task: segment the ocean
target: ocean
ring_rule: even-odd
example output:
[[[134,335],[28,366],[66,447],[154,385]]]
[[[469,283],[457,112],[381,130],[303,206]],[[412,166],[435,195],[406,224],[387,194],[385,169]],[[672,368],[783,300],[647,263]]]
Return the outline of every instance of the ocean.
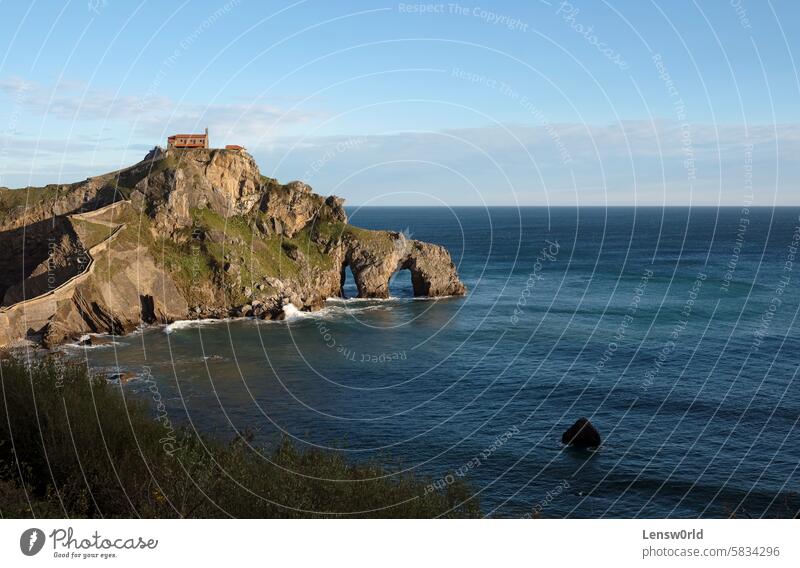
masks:
[[[383,208],[349,208],[350,222],[361,227],[394,230],[448,247],[469,292],[465,298],[413,299],[408,270],[397,274],[391,284],[392,298],[382,301],[352,299],[356,289],[348,275],[347,299],[331,300],[322,312],[296,315],[283,322],[244,320],[176,324],[146,329],[103,347],[68,349],[98,371],[122,370],[139,376],[124,387],[128,396],[163,400],[171,421],[227,440],[251,430],[258,446],[271,447],[283,435],[304,447],[336,449],[355,462],[377,460],[430,478],[432,486],[442,487],[462,477],[471,484],[486,515],[496,517],[650,517],[661,518],[794,516],[798,512],[800,391],[797,382],[800,347],[800,259],[794,257],[800,241],[800,208]],[[602,446],[594,451],[562,447],[561,433],[580,417],[590,418],[603,436]]]

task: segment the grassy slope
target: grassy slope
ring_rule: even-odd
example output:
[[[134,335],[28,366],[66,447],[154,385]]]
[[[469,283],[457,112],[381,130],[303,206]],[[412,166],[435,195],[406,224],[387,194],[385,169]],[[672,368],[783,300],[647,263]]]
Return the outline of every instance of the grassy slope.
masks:
[[[75,231],[78,235],[84,248],[87,250],[108,238],[114,229],[104,224],[81,219],[71,219],[70,221]]]
[[[392,240],[386,233],[358,228],[344,223],[332,221],[319,221],[306,227],[289,239],[281,236],[264,236],[253,226],[258,212],[247,217],[237,216],[225,218],[208,209],[195,209],[191,211],[194,221],[194,229],[186,229],[181,243],[166,239],[156,239],[151,246],[155,256],[171,273],[182,290],[189,294],[199,278],[203,279],[216,277],[218,282],[231,282],[231,276],[223,275],[225,263],[234,262],[240,270],[240,288],[228,287],[228,301],[234,305],[247,302],[247,298],[241,294],[241,287],[254,287],[266,277],[274,277],[286,281],[309,279],[312,271],[334,269],[333,260],[325,251],[324,242],[335,242],[348,235],[387,253],[393,248]],[[293,249],[299,250],[304,258],[296,262],[287,254]],[[198,238],[201,233],[205,239]]]
[[[41,187],[30,186],[25,188],[11,189],[0,186],[0,222],[10,215],[18,213],[19,208],[26,209],[35,207],[42,204],[51,205],[77,191],[82,191],[85,182],[77,182],[65,184],[51,184]],[[102,191],[114,192],[122,199],[127,199],[136,183],[151,172],[155,173],[170,168],[175,168],[177,164],[175,157],[167,157],[161,160],[154,161],[150,168],[147,164],[140,166],[134,166],[115,173],[101,175],[94,178],[102,182]]]
[[[229,445],[182,429],[172,430],[166,420],[152,420],[157,410],[121,396],[120,387],[88,376],[84,367],[68,366],[49,358],[28,368],[13,359],[0,362],[3,402],[0,406],[0,516],[5,517],[227,517],[287,517],[348,515],[386,517],[478,516],[479,510],[467,487],[458,481],[443,492],[426,490],[429,481],[409,475],[393,474],[380,465],[351,465],[338,454],[318,451],[301,452],[286,441],[260,455],[246,443],[246,436]]]
[[[309,278],[312,270],[329,270],[333,268],[333,259],[324,253],[324,247],[313,238],[311,227],[302,230],[290,239],[279,236],[266,237],[253,228],[255,217],[236,216],[225,218],[208,209],[192,209],[193,227],[184,229],[176,239],[161,236],[153,229],[149,217],[130,208],[115,215],[114,222],[127,225],[115,238],[112,250],[129,250],[141,246],[147,248],[155,261],[169,272],[191,305],[193,304],[193,292],[199,284],[213,282],[230,284],[226,287],[227,301],[230,305],[240,305],[248,301],[241,290],[245,287],[252,288],[268,276],[290,281]],[[114,266],[114,255],[103,255],[98,260],[98,274],[113,275],[124,266]],[[239,269],[238,284],[234,285],[235,278],[224,270],[226,263],[234,263]],[[293,248],[303,253],[301,261],[293,260],[288,254]]]
[[[43,187],[29,187],[17,189],[0,188],[0,209],[5,210],[25,206],[31,206],[45,202],[50,202],[69,193],[72,189],[72,185],[62,185],[53,184]]]
[[[30,187],[15,189],[0,188],[0,221],[3,221],[12,215],[41,204],[53,204],[74,190],[74,185],[60,185],[53,184],[43,187]]]
[[[377,252],[390,253],[393,247],[393,241],[386,231],[378,231],[360,228],[341,222],[332,221],[330,222],[325,222],[315,225],[313,229],[322,240],[329,241],[333,241],[344,238],[349,236],[370,247]]]

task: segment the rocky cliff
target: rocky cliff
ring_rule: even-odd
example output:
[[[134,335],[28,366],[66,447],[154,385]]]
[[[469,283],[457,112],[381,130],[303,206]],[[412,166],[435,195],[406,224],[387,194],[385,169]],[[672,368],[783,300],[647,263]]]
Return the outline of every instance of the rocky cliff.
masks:
[[[0,345],[34,337],[50,345],[90,332],[125,333],[144,323],[162,323],[195,317],[251,316],[280,319],[287,303],[305,311],[321,308],[327,298],[341,294],[345,271],[349,265],[361,297],[382,298],[389,296],[389,279],[397,270],[409,269],[416,296],[452,296],[466,293],[448,253],[442,246],[408,239],[401,233],[360,229],[349,224],[340,198],[318,196],[302,181],[283,184],[261,175],[253,158],[243,150],[165,150],[155,149],[141,162],[129,168],[68,185],[0,191]]]

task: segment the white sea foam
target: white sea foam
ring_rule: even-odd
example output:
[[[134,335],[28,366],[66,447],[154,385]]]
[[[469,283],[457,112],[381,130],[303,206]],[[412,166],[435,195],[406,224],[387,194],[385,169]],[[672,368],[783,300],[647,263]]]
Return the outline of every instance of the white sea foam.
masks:
[[[333,297],[327,299],[325,308],[314,311],[303,311],[290,302],[283,306],[284,320],[275,320],[252,318],[230,318],[216,319],[212,318],[202,319],[179,320],[167,325],[163,329],[165,333],[170,334],[176,331],[226,322],[237,321],[244,321],[248,319],[258,325],[267,324],[280,324],[285,322],[306,319],[334,319],[357,313],[379,310],[391,311],[393,308],[392,304],[402,304],[416,300],[416,298],[344,298]]]
[[[353,305],[348,301],[329,303],[322,309],[310,312],[306,311],[300,311],[294,312],[291,318],[286,319],[339,319],[351,315],[366,312],[379,310],[384,311],[390,311],[394,308],[390,305],[386,305],[386,300],[381,300],[379,304],[373,302],[366,305]]]
[[[426,301],[436,301],[451,298],[460,298],[460,296],[444,295],[446,296],[429,296],[399,297],[391,296],[388,298],[363,298],[355,297],[349,298],[331,297],[327,298],[327,303],[340,304],[384,304],[389,303],[402,304],[411,302]]]
[[[385,310],[392,308],[381,305],[370,305],[355,307],[344,305],[328,305],[320,310],[312,311],[303,311],[299,309],[291,303],[286,305],[283,309],[285,317],[285,321],[301,319],[311,319],[330,318],[357,312],[361,312],[379,309]]]
[[[353,297],[349,298],[333,297],[327,298],[326,302],[337,304],[352,304],[375,303],[379,303],[402,302],[412,300],[412,298],[403,298],[391,296],[387,298],[367,298]]]
[[[297,319],[298,318],[303,317],[303,313],[295,305],[291,303],[287,303],[282,309],[284,316],[285,320]]]
[[[76,342],[63,344],[63,347],[73,349],[100,349],[118,346],[128,345],[129,344],[118,340],[118,336],[112,336],[107,334],[89,333],[80,336]],[[103,343],[93,345],[84,343],[96,337],[106,339]],[[117,337],[113,339],[112,337]]]
[[[229,321],[228,319],[202,318],[204,319],[178,320],[165,326],[163,331],[167,334],[170,334],[176,331],[198,327]]]

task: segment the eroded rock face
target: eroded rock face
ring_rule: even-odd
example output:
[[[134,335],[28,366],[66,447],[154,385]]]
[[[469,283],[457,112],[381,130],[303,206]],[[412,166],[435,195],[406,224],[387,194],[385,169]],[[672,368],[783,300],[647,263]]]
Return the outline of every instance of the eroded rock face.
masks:
[[[0,305],[7,306],[29,297],[33,297],[42,293],[75,274],[81,269],[82,253],[81,243],[69,223],[62,218],[56,218],[30,224],[22,228],[0,232]]]
[[[124,176],[123,180],[135,181],[131,201],[155,220],[158,226],[170,232],[190,226],[192,222],[191,210],[197,208],[209,208],[225,217],[245,214],[252,210],[261,197],[261,178],[257,165],[250,155],[244,152],[212,149],[194,149],[190,150],[169,150],[156,154],[152,160],[142,162]]]
[[[463,296],[466,292],[466,288],[459,278],[454,264],[451,259],[449,252],[442,246],[418,241],[413,241],[408,257],[403,261],[403,267],[411,270],[413,290],[415,296],[437,297],[442,296]]]
[[[113,250],[102,252],[96,260],[98,264],[94,274],[85,283],[81,283],[68,297],[58,303],[58,308],[43,331],[43,341],[48,347],[87,333],[105,333],[124,334],[132,331],[142,324],[167,323],[188,317],[189,307],[169,274],[155,264],[149,252],[141,247],[127,250]],[[106,264],[113,257],[113,270]]]
[[[326,198],[313,193],[308,185],[298,181],[294,181],[284,185],[271,183],[263,193],[260,201],[259,208],[271,222],[265,229],[269,232],[291,238],[316,218],[322,221],[331,220],[346,222],[347,218],[343,206],[343,200],[334,196]]]
[[[399,270],[407,269],[411,272],[414,295],[420,297],[462,296],[466,293],[466,288],[458,277],[455,265],[446,249],[438,245],[407,239],[402,233],[385,232],[386,238],[382,239],[376,235],[369,238],[360,238],[351,236],[345,240],[345,248],[343,272],[348,265],[353,273],[360,297],[369,298],[389,298],[389,280]]]
[[[171,150],[150,153],[149,158],[123,176],[124,180],[136,180],[131,201],[154,219],[159,227],[170,233],[192,225],[192,209],[209,209],[225,217],[247,215],[257,210],[263,214],[257,219],[259,228],[265,234],[281,235],[291,238],[316,217],[347,222],[341,199],[332,196],[327,198],[313,193],[307,184],[296,180],[284,185],[270,178],[262,177],[253,158],[244,151],[212,149]]]

